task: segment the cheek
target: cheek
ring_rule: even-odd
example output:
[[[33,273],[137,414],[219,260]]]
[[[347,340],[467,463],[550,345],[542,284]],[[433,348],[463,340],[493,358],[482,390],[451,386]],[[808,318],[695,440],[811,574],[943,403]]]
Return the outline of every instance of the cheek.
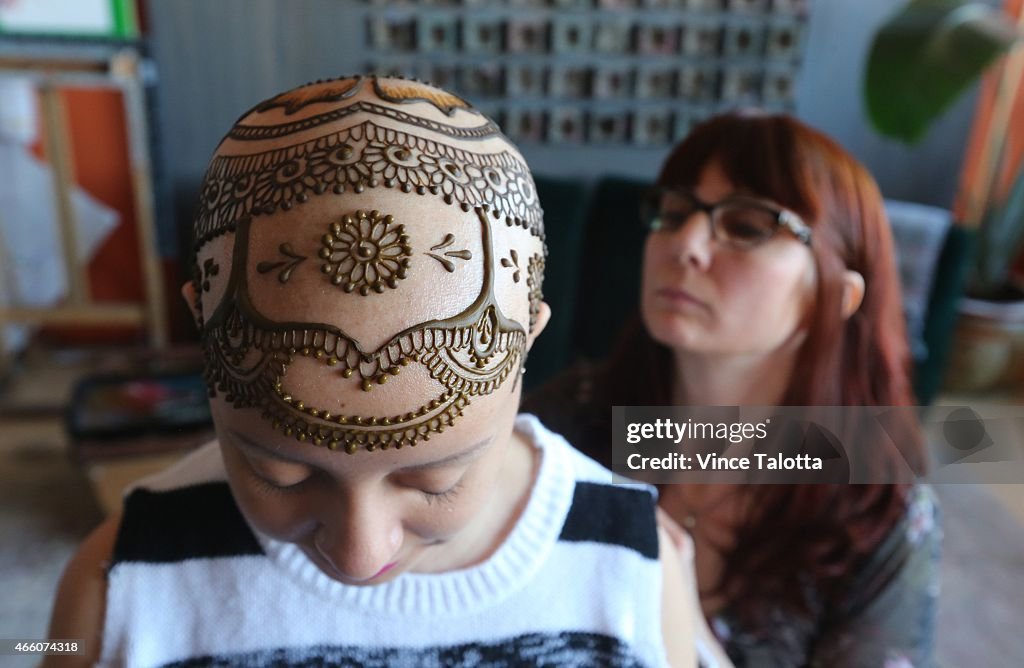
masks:
[[[780,258],[765,262],[731,267],[722,273],[719,284],[734,306],[730,314],[744,327],[748,329],[752,323],[764,327],[793,330],[801,320],[813,298],[814,276],[813,267],[807,259],[801,256]]]
[[[653,240],[653,235],[648,235],[644,247],[642,261],[640,294],[642,311],[646,317],[651,308],[650,299],[651,291],[657,286],[659,274],[662,270],[663,258],[664,251]]]
[[[497,476],[500,466],[500,460],[494,463],[489,461],[479,462],[466,472],[455,496],[448,501],[438,499],[430,503],[425,499],[421,500],[415,515],[415,520],[407,524],[407,528],[424,539],[449,539],[467,527],[487,505],[498,487]]]
[[[663,260],[662,260],[664,244],[659,244],[655,243],[654,234],[649,234],[645,242],[642,257],[642,276],[643,286],[645,290],[653,284],[653,280],[657,275]]]

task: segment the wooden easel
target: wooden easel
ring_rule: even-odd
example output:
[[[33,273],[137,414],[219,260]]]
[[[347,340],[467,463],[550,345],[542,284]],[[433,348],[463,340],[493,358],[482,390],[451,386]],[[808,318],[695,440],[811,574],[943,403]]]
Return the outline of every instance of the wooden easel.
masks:
[[[62,250],[68,285],[67,299],[59,305],[41,308],[12,305],[0,307],[0,374],[8,363],[2,338],[4,324],[137,325],[147,328],[149,345],[160,350],[167,345],[167,322],[160,267],[156,247],[152,177],[145,109],[141,58],[133,48],[122,48],[113,53],[104,53],[45,56],[0,52],[0,72],[25,76],[34,81],[40,93],[45,132],[45,151],[52,168]],[[121,92],[125,110],[133,196],[138,236],[138,248],[144,285],[144,303],[97,303],[90,299],[85,267],[77,258],[77,228],[71,197],[75,181],[64,109],[59,90],[62,86],[116,89]]]

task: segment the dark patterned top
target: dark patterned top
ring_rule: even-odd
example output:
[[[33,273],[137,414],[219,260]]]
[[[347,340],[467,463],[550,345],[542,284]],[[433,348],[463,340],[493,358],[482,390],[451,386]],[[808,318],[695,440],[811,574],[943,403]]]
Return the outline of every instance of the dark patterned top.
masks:
[[[942,537],[939,508],[929,487],[920,484],[911,490],[905,515],[892,529],[860,571],[852,577],[842,604],[827,606],[812,588],[809,596],[814,612],[805,616],[778,608],[751,626],[742,624],[733,610],[728,608],[710,620],[711,627],[738,668],[775,668],[803,666],[830,668],[919,668],[933,665],[934,628],[939,582],[938,567]],[[611,398],[600,379],[600,366],[582,362],[526,397],[522,411],[536,414],[548,427],[598,461],[610,461]]]

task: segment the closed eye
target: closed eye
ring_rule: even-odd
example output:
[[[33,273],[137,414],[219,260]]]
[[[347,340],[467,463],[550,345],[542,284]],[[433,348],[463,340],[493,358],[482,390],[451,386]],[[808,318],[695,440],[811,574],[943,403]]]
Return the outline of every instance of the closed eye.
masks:
[[[289,491],[294,491],[310,479],[313,474],[312,470],[303,465],[277,462],[266,462],[260,457],[245,455],[251,477],[266,491],[284,492]]]
[[[285,484],[281,484],[277,481],[269,479],[253,471],[252,478],[259,489],[263,492],[273,494],[281,494],[294,492],[304,485],[308,478],[293,483]]]
[[[438,492],[434,492],[426,490],[420,490],[430,506],[438,502],[445,503],[449,503],[453,502],[463,485],[461,477],[457,482],[448,489]]]

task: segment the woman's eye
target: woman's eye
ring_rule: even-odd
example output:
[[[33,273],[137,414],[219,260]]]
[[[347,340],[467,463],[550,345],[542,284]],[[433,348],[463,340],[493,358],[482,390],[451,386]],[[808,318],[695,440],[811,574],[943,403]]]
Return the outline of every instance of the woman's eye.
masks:
[[[731,239],[739,241],[751,241],[756,242],[764,240],[771,236],[774,230],[774,221],[770,216],[758,211],[743,209],[728,209],[721,212],[719,220],[720,229]]]
[[[762,227],[746,221],[731,221],[728,227],[728,231],[730,236],[747,239],[763,236],[764,230]]]
[[[688,213],[680,211],[663,211],[657,216],[661,223],[661,229],[670,230],[675,230],[681,227],[686,221],[689,216]]]
[[[310,471],[304,467],[287,464],[276,465],[263,463],[255,460],[250,460],[250,468],[254,478],[261,486],[279,491],[292,490],[308,480],[311,475]]]
[[[421,489],[429,505],[437,502],[450,503],[454,500],[462,486],[462,481],[461,479],[448,489],[437,492]]]
[[[305,480],[300,481],[288,484],[282,484],[278,481],[267,478],[254,472],[253,479],[260,490],[266,493],[277,494],[286,493],[295,491],[302,486]]]

